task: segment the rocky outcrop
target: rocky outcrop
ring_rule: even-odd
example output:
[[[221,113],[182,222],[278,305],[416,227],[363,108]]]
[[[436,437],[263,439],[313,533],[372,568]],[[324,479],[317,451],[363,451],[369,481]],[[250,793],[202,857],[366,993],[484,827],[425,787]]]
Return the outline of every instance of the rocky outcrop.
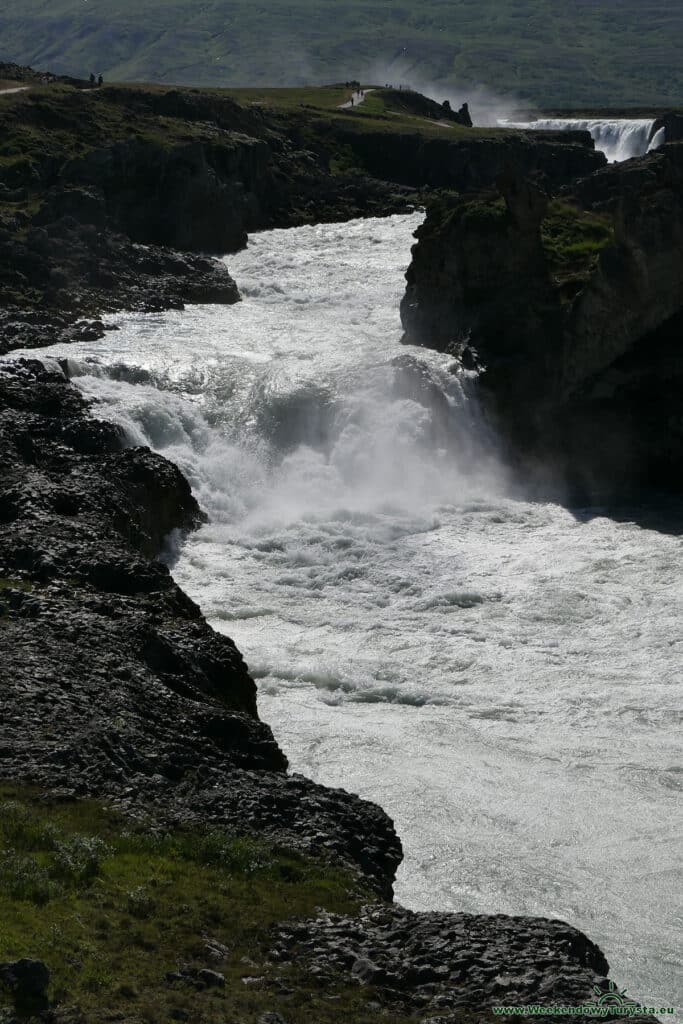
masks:
[[[256,712],[256,688],[233,641],[209,628],[196,605],[174,583],[165,565],[155,559],[169,531],[192,528],[201,515],[186,481],[173,465],[146,449],[126,448],[119,428],[90,417],[86,402],[58,368],[47,370],[38,362],[0,364],[0,637],[2,725],[0,731],[0,777],[27,780],[74,794],[109,797],[135,815],[170,821],[202,820],[338,858],[357,867],[379,891],[389,894],[401,852],[392,824],[382,810],[344,792],[329,790],[286,772],[287,760]]]
[[[368,911],[356,919],[325,914],[314,921],[288,923],[277,928],[271,958],[283,964],[293,960],[304,963],[321,982],[342,974],[364,986],[371,986],[376,997],[395,1014],[420,1012],[420,1019],[454,1023],[466,1009],[483,1013],[493,1005],[575,1005],[595,999],[594,987],[607,988],[604,978],[609,969],[602,952],[579,931],[561,922],[535,918],[434,913],[416,913],[398,907]],[[552,970],[543,969],[552,962]]]
[[[31,296],[40,300],[31,314],[34,319],[42,317],[48,323],[67,317],[73,326],[77,319],[124,308],[143,311],[182,307],[186,301],[229,304],[239,301],[239,292],[225,265],[217,260],[154,245],[135,244],[125,235],[105,228],[104,199],[99,189],[73,188],[53,189],[34,218],[14,214],[14,223],[0,220],[0,286],[5,285],[12,299],[0,313],[0,353],[13,346],[18,331],[11,326],[25,319]],[[18,238],[16,231],[17,222],[23,229]]]
[[[652,140],[662,127],[665,131],[665,142],[676,142],[683,141],[683,115],[672,112],[658,116],[654,122],[651,135]]]
[[[89,88],[92,84],[87,80],[65,75],[58,75],[45,71],[37,71],[30,67],[8,62],[0,62],[0,81],[11,81],[20,84],[51,84],[55,83],[69,85],[79,88]]]
[[[403,89],[385,88],[382,92],[382,99],[386,109],[400,113],[406,113],[433,120],[448,122],[466,127],[473,126],[468,104],[464,102],[457,111],[453,110],[448,99],[441,103],[411,89]]]
[[[570,241],[560,259],[583,246],[587,262],[568,290],[557,270],[559,240],[545,232],[547,199],[535,185],[508,177],[499,182],[504,199],[459,200],[450,207],[434,207],[419,232],[401,311],[407,340],[455,352],[484,367],[481,390],[516,450],[555,468],[561,481],[582,497],[604,495],[647,484],[676,488],[683,452],[680,397],[681,363],[676,331],[683,315],[683,146],[669,145],[649,157],[602,169],[573,186],[574,205],[566,199],[559,205],[567,220],[580,226],[585,215],[610,219],[612,243],[591,248],[589,222],[584,236]]]
[[[502,172],[511,171],[519,175],[542,175],[552,186],[558,186],[603,167],[607,161],[603,153],[596,152],[589,133],[558,133],[504,132],[488,135],[454,135],[453,139],[414,133],[407,128],[381,131],[365,128],[361,131],[352,123],[340,125],[335,122],[320,120],[315,126],[316,135],[331,148],[340,145],[350,146],[360,167],[374,177],[419,189],[434,188],[469,192],[491,187]]]
[[[29,83],[31,88],[0,103],[0,129],[6,153],[0,163],[0,306],[16,313],[31,310],[93,319],[112,309],[156,309],[181,306],[186,302],[233,302],[239,297],[225,266],[207,259],[205,254],[233,252],[246,245],[247,233],[258,229],[397,213],[413,209],[425,190],[482,188],[507,166],[522,174],[540,173],[555,185],[588,173],[605,162],[587,133],[552,137],[520,132],[482,134],[463,130],[467,112],[456,113],[418,94],[396,91],[401,103],[419,104],[427,131],[407,129],[393,111],[371,123],[303,107],[292,110],[240,105],[228,96],[191,90],[126,87],[75,88],[27,69],[9,69],[15,80]],[[433,118],[440,125],[453,125],[452,139],[428,124]],[[17,332],[11,329],[0,344],[8,348]]]

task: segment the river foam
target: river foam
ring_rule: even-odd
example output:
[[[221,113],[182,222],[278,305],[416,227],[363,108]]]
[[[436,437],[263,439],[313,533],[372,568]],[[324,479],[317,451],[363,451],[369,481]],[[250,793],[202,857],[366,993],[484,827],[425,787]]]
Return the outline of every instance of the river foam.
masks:
[[[598,509],[572,510],[516,498],[472,395],[472,379],[439,353],[400,346],[398,308],[413,230],[421,219],[418,215],[263,233],[229,261],[245,300],[234,307],[197,306],[182,312],[116,317],[119,329],[101,340],[48,351],[48,356],[67,355],[78,386],[100,403],[99,414],[122,423],[131,443],[148,443],[181,465],[211,521],[168,551],[174,574],[216,627],[234,637],[258,680],[260,709],[298,772],[377,801],[394,817],[407,854],[398,879],[397,896],[408,907],[558,916],[579,927],[604,948],[620,986],[661,1006],[675,1001],[680,952],[675,915],[678,801],[682,776],[676,715],[683,637],[680,536],[646,528],[627,516],[618,521]]]

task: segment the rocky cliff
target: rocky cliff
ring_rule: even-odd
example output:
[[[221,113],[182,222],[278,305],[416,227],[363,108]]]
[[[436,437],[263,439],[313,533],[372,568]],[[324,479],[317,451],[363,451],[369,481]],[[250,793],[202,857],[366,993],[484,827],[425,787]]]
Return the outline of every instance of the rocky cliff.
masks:
[[[491,187],[500,173],[510,169],[521,175],[540,175],[555,187],[603,167],[606,162],[604,155],[594,150],[589,132],[553,133],[495,132],[451,138],[425,136],[405,129],[388,132],[375,130],[369,127],[361,132],[351,123],[347,126],[328,125],[335,144],[341,143],[351,147],[360,167],[373,176],[411,187],[471,191]],[[318,133],[324,138],[325,122],[317,126]]]
[[[410,209],[425,188],[471,188],[489,184],[508,162],[521,173],[542,172],[556,185],[604,164],[589,138],[542,138],[521,133],[466,130],[448,116],[435,126],[430,117],[406,116],[387,109],[375,117],[302,105],[241,104],[221,92],[112,86],[94,89],[26,69],[6,67],[5,72],[25,87],[23,92],[0,96],[0,305],[5,309],[0,350],[33,333],[21,328],[27,309],[42,314],[47,333],[68,334],[52,314],[67,314],[71,325],[113,309],[157,309],[192,302],[236,302],[240,296],[225,266],[205,255],[231,252],[245,246],[248,232],[261,228],[393,213]],[[441,106],[411,93],[430,108]]]
[[[579,496],[603,496],[647,484],[677,489],[683,448],[681,429],[679,326],[683,309],[683,147],[672,143],[651,156],[598,170],[553,200],[539,187],[510,174],[499,179],[499,193],[433,207],[418,234],[401,311],[407,340],[455,352],[482,368],[481,389],[515,451],[546,465]]]

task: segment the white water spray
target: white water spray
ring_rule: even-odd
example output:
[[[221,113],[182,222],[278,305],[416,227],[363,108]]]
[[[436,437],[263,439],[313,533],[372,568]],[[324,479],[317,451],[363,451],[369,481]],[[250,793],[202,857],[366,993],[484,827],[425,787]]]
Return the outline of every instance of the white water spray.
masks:
[[[603,152],[609,162],[619,162],[635,157],[640,157],[663,144],[665,140],[665,129],[660,129],[653,138],[654,119],[585,119],[563,118],[543,118],[528,122],[500,121],[502,126],[534,130],[575,131],[589,131],[594,141],[596,150]]]

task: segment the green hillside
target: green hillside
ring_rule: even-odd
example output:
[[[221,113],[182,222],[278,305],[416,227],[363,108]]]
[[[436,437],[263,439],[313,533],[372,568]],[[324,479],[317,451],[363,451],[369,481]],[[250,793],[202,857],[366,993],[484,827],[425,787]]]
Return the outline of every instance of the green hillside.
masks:
[[[683,70],[677,49],[683,34],[683,5],[669,0],[423,0],[409,4],[400,0],[141,0],[10,0],[0,8],[0,59],[77,75],[102,71],[109,80],[141,80],[228,86],[251,85],[301,85],[358,78],[379,82],[390,81],[442,88],[443,95],[466,98],[480,87],[547,106],[612,105],[679,105],[683,99]]]

